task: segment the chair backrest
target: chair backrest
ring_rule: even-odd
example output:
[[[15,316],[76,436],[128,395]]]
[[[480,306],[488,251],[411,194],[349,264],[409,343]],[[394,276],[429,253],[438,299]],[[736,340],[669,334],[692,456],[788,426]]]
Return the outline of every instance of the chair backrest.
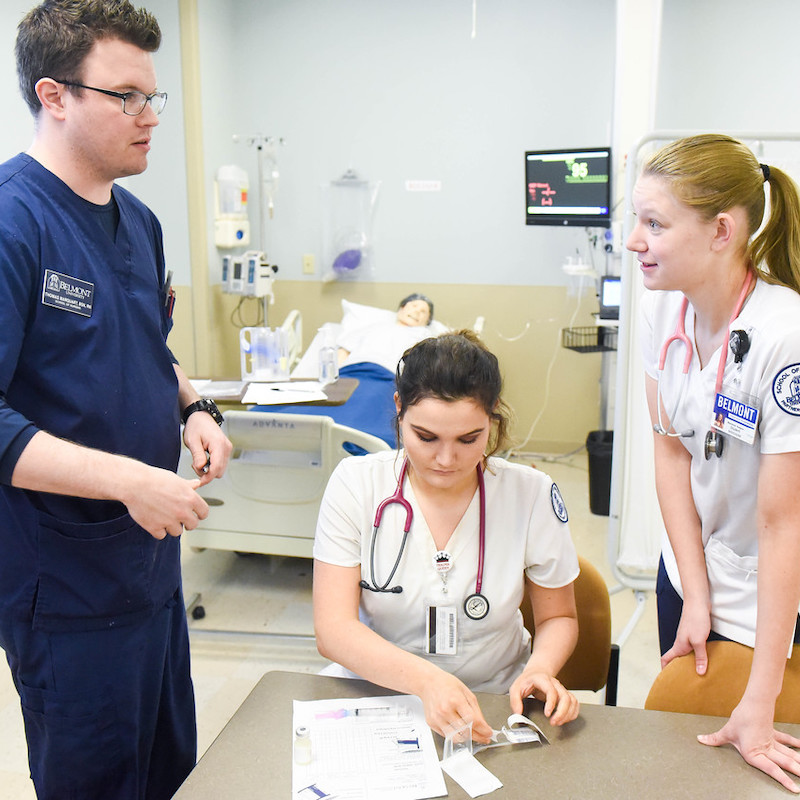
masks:
[[[580,573],[574,584],[579,630],[578,640],[575,649],[557,677],[564,686],[571,690],[585,690],[598,691],[607,685],[609,677],[612,645],[611,638],[611,619],[610,600],[606,582],[595,566],[579,555]],[[526,628],[535,636],[532,611],[527,593],[521,607]]]
[[[652,685],[645,703],[645,709],[728,717],[742,697],[749,677],[753,656],[753,649],[741,644],[727,641],[712,641],[707,644],[708,656],[708,668],[704,677],[696,674],[694,653],[673,659],[658,675]],[[791,657],[786,663],[782,690],[776,702],[775,722],[800,723],[800,645],[794,645]]]

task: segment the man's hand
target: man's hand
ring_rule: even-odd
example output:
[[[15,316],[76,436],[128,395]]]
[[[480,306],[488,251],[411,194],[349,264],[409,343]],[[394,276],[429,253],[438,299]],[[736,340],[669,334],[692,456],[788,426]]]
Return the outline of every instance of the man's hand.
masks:
[[[185,424],[183,439],[192,456],[192,466],[199,479],[198,487],[224,475],[232,450],[232,445],[212,416],[204,411],[197,411],[189,415]]]
[[[126,506],[132,518],[154,538],[163,540],[167,535],[180,536],[184,529],[193,530],[200,520],[208,516],[208,505],[195,490],[202,484],[199,479],[187,480],[168,470],[152,467],[136,462],[129,462],[133,474],[121,499]]]

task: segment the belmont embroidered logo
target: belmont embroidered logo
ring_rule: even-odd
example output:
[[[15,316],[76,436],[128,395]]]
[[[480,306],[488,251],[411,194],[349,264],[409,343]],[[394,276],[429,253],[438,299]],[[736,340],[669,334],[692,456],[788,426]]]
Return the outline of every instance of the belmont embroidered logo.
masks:
[[[46,268],[44,276],[42,295],[42,304],[87,317],[91,317],[92,313],[94,293],[94,284]]]
[[[780,408],[791,415],[800,416],[800,364],[794,364],[786,367],[777,374],[774,380],[772,389],[774,398]]]
[[[555,513],[559,520],[565,523],[568,521],[568,515],[565,503],[561,494],[556,484],[553,483],[550,490],[552,506]]]

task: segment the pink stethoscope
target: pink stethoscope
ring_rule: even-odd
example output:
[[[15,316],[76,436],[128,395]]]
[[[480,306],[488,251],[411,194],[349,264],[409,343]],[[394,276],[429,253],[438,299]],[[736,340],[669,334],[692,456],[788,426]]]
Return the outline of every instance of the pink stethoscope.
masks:
[[[408,459],[404,458],[399,475],[395,492],[380,503],[376,510],[370,547],[370,575],[371,583],[361,579],[360,587],[376,593],[400,593],[404,590],[399,584],[389,588],[403,554],[413,518],[413,511],[410,504],[403,495],[402,486],[408,470]],[[403,537],[397,557],[386,582],[379,585],[375,578],[375,546],[377,535],[385,508],[394,503],[401,505],[405,511],[406,518],[403,530]],[[469,618],[476,620],[483,619],[489,612],[489,601],[481,592],[484,566],[485,544],[485,488],[482,468],[478,463],[477,468],[479,496],[479,543],[478,568],[475,591],[464,600],[464,611]]]
[[[688,307],[688,299],[684,297],[681,306],[675,332],[664,342],[659,357],[657,383],[657,415],[658,421],[653,427],[654,431],[661,435],[672,437],[694,437],[694,430],[679,432],[670,429],[684,398],[688,382],[688,374],[693,355],[693,346],[685,331],[685,318]],[[683,376],[681,387],[669,418],[669,426],[665,426],[662,417],[662,406],[661,381],[669,347],[676,341],[680,341],[686,349],[682,371]],[[749,348],[749,341],[745,331],[735,331],[731,335],[730,326],[740,313],[748,294],[756,279],[749,269],[728,325],[725,342],[730,342],[735,354],[736,360],[740,361]],[[713,427],[706,433],[705,446],[705,456],[707,461],[713,455],[721,457],[723,446],[723,438],[720,432]],[[727,358],[728,347],[724,345],[721,349],[716,378],[715,396],[721,391]]]

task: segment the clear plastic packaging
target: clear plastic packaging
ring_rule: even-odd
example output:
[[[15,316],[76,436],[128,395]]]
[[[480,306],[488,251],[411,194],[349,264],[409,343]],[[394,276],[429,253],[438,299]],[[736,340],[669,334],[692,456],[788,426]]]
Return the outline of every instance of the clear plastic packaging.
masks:
[[[242,380],[257,382],[284,381],[289,379],[289,349],[287,332],[281,329],[274,330],[262,327],[247,327],[240,330],[241,372]]]
[[[344,280],[374,280],[374,274],[372,229],[380,182],[370,182],[360,178],[354,170],[349,169],[340,178],[323,186],[323,281]]]

